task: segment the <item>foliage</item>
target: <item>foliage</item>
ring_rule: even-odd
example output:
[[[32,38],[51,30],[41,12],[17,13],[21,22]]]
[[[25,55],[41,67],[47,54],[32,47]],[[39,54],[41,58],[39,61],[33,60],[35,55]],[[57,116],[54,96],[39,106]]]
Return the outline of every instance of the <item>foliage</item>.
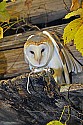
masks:
[[[68,106],[64,106],[63,110],[59,119],[59,121],[57,120],[50,121],[50,122],[46,124],[48,125],[68,125],[66,123],[69,121],[70,117],[70,107]],[[61,122],[60,122],[62,118],[66,108],[68,109],[68,117],[64,124]]]
[[[70,10],[72,11],[77,10],[80,6],[79,0],[72,0],[72,4]]]
[[[6,1],[2,1],[0,4],[0,22],[4,22],[2,23],[6,22],[9,22],[10,16],[7,10],[6,9]],[[0,25],[0,39],[3,38],[3,29]]]
[[[75,45],[76,43],[76,47],[82,54],[83,57],[83,24],[76,33],[74,40]]]
[[[64,29],[63,37],[64,41],[65,45],[66,44],[72,41],[73,39],[75,46],[76,44],[76,48],[82,53],[83,56],[83,42],[82,44],[83,40],[83,8],[80,8],[76,11],[74,11],[70,13],[65,16],[65,19],[72,17],[70,16],[80,15],[80,18],[74,20],[69,23]]]
[[[8,22],[10,18],[8,11],[6,9],[6,1],[2,1],[0,4],[0,22]]]
[[[65,16],[65,19],[67,19],[73,16],[80,15],[81,18],[83,18],[83,8],[80,8],[76,10],[69,13]]]
[[[52,121],[46,124],[49,125],[66,125],[64,124],[63,124],[59,121],[56,120]]]
[[[76,19],[72,21],[65,27],[63,35],[64,43],[66,44],[72,41],[73,39],[74,41],[75,35],[77,31],[80,27],[82,25],[83,21],[81,18],[77,18],[79,19]]]
[[[0,31],[1,35],[0,33],[0,39],[3,38],[3,34],[9,29],[16,24],[22,21],[26,23],[24,20],[24,17],[20,18],[22,17],[20,16],[22,12],[22,10],[19,5],[18,9],[19,11],[18,13],[17,10],[16,6],[13,6],[9,7],[9,10],[6,2],[9,0],[2,0],[4,1],[0,2],[0,28],[1,26]],[[23,7],[26,7],[28,12],[28,16],[29,14],[29,8],[31,5],[33,0],[26,0],[23,5]],[[16,2],[16,0],[10,0],[10,2]],[[16,21],[12,21],[14,19],[16,19]],[[11,18],[11,22],[10,21]]]
[[[0,27],[0,39],[3,38],[3,29],[4,28]]]
[[[79,15],[81,17],[79,18],[74,20],[69,23],[64,29],[63,37],[64,41],[65,45],[66,44],[72,41],[73,39],[75,46],[76,44],[76,48],[82,53],[83,56],[83,42],[82,44],[83,38],[83,0],[81,0],[81,4],[79,4],[79,0],[72,0],[72,4],[70,10],[73,12],[68,13],[65,17],[65,19],[67,19],[73,16]],[[81,8],[78,7],[82,6],[81,7]]]

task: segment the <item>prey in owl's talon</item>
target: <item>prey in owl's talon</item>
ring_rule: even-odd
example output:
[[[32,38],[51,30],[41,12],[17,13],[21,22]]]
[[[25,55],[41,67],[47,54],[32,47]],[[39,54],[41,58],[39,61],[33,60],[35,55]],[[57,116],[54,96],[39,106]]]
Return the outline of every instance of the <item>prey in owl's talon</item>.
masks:
[[[35,82],[32,80],[31,81],[29,80],[34,78],[35,79],[39,79],[42,75],[43,81],[43,83],[45,87],[44,86],[44,90],[50,98],[52,98],[54,94],[54,92],[53,92],[56,85],[55,86],[56,82],[51,82],[53,78],[52,74],[53,76],[53,69],[49,68],[44,68],[43,71],[39,72],[34,72],[38,70],[37,69],[33,67],[31,72],[30,72],[28,76],[27,87],[27,91],[29,94],[33,94],[29,91],[29,83],[31,82]],[[34,88],[34,87],[35,86],[31,87]],[[34,85],[35,83],[32,84]]]

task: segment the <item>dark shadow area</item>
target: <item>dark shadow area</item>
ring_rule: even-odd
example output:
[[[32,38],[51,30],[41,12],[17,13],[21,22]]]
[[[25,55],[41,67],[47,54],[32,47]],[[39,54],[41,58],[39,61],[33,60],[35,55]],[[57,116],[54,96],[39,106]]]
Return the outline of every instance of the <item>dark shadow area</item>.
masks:
[[[79,18],[79,15],[76,16],[73,16],[68,19],[63,19],[65,18],[58,19],[51,22],[39,24],[34,24],[36,25],[40,28],[51,27],[49,26],[60,25],[69,23],[75,19]]]
[[[36,25],[39,29],[48,27],[57,25],[66,24],[74,20],[75,19],[79,18],[78,14],[77,16],[74,16],[68,19],[64,19],[64,18],[59,19],[49,22],[46,23],[32,24],[30,20],[26,19],[28,20],[25,19],[25,22],[21,21],[18,22],[20,23],[16,23],[11,27],[7,24],[10,28],[11,29],[6,29],[8,30],[4,33],[4,37],[5,36],[13,35],[17,33],[22,33],[28,31],[39,30],[35,27]],[[17,20],[12,20],[9,22],[14,22]],[[3,25],[6,24],[5,22]],[[6,30],[5,28],[4,30]]]

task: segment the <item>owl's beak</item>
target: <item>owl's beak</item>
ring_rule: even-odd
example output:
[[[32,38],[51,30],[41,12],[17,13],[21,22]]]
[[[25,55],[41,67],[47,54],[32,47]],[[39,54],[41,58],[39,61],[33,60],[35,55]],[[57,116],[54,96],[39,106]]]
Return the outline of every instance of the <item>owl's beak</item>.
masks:
[[[41,58],[38,58],[37,61],[39,65],[41,61]]]
[[[39,65],[41,62],[41,55],[40,57],[36,56],[35,59],[38,63]]]

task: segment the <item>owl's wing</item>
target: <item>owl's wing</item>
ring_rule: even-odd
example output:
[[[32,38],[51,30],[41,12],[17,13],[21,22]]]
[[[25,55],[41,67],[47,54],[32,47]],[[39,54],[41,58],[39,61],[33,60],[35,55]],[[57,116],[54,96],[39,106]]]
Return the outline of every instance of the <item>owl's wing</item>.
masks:
[[[67,69],[69,73],[72,72],[77,73],[82,71],[82,66],[81,65],[71,54],[64,46],[60,41],[56,34],[56,33],[53,32],[51,35],[48,31],[43,31],[44,34],[48,36],[51,40],[57,52],[58,56],[58,58],[59,58],[61,62],[63,67],[64,67],[65,63],[67,68]]]
[[[57,45],[59,46],[59,50],[62,52],[64,59],[62,59],[64,63],[65,60],[67,67],[69,73],[72,72],[77,73],[82,71],[82,66],[75,58],[69,50],[65,47],[64,46],[60,41],[61,40],[56,40]],[[55,37],[53,38],[56,38],[56,34],[54,34]],[[60,52],[59,51],[59,53],[60,53]]]
[[[65,47],[64,49],[64,45],[62,50],[61,48],[62,53],[63,53],[65,58],[67,67],[69,72],[72,72],[77,73],[82,71],[82,66],[71,54]]]

